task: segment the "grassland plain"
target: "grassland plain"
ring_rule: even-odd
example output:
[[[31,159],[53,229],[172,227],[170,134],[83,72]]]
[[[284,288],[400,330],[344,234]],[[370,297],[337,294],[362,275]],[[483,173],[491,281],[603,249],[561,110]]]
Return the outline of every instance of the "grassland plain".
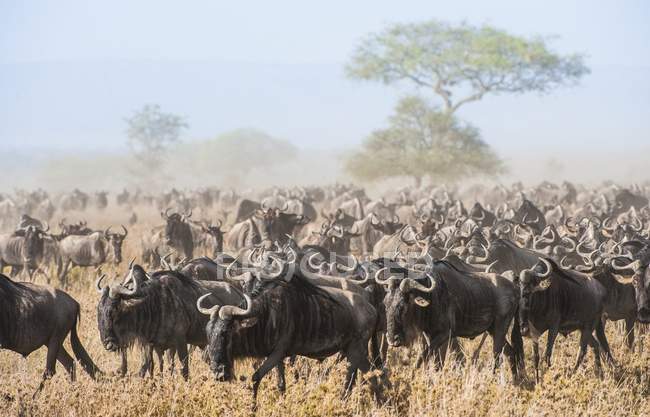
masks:
[[[530,342],[526,341],[528,380],[517,386],[513,385],[507,364],[493,374],[489,343],[484,346],[478,364],[460,366],[449,361],[443,370],[437,370],[432,366],[414,369],[417,350],[401,349],[393,355],[389,372],[390,383],[385,392],[386,402],[374,402],[367,384],[357,388],[348,400],[340,399],[346,364],[330,359],[323,362],[301,359],[287,369],[287,392],[282,397],[276,387],[275,375],[271,373],[262,381],[257,416],[426,416],[592,415],[605,416],[650,415],[650,340],[642,341],[643,349],[630,352],[625,348],[623,330],[616,324],[608,323],[607,332],[618,366],[607,369],[602,379],[595,378],[591,353],[576,374],[571,373],[578,349],[577,334],[558,338],[551,368],[544,368],[540,384],[532,384],[533,366],[530,357]],[[39,395],[31,398],[41,378],[45,362],[45,348],[24,359],[18,354],[4,350],[0,351],[0,416],[246,416],[251,415],[250,377],[253,365],[251,360],[238,361],[236,369],[237,379],[229,383],[216,382],[198,350],[193,351],[190,361],[190,381],[184,381],[177,372],[172,375],[168,372],[144,379],[137,376],[141,356],[136,350],[129,355],[129,374],[124,379],[114,375],[119,366],[119,356],[105,350],[100,342],[96,319],[97,294],[93,287],[95,270],[72,272],[70,293],[82,306],[79,336],[92,357],[105,373],[95,382],[77,366],[77,381],[72,384],[61,366]],[[103,268],[109,277],[120,278],[129,259],[138,254],[138,236],[146,227],[134,227],[125,246],[123,266]],[[466,350],[471,352],[478,340],[463,341]]]

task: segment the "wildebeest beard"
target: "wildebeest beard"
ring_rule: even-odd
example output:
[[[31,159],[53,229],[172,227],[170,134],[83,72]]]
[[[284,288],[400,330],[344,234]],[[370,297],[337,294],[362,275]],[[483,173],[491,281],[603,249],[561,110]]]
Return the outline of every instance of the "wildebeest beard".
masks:
[[[189,319],[192,326],[199,326],[200,316],[196,309],[187,307],[169,285],[162,285],[159,279],[162,275],[172,275],[191,291],[198,291],[198,286],[193,280],[173,271],[161,271],[152,275],[151,279],[143,281],[137,293],[133,295],[125,295],[121,294],[111,299],[108,287],[103,290],[98,306],[98,325],[102,342],[105,348],[110,351],[118,351],[130,348],[136,343],[145,345],[157,340],[170,340],[164,335],[172,335],[177,319]]]

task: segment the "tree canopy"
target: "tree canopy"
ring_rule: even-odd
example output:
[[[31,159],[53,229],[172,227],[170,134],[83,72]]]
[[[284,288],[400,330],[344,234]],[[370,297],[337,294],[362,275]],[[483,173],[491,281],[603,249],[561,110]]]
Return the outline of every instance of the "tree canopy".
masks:
[[[346,162],[346,169],[354,176],[362,180],[375,180],[398,176],[414,177],[418,186],[422,178],[428,175],[437,180],[453,181],[479,174],[495,175],[504,171],[503,163],[485,142],[481,140],[479,131],[471,125],[461,122],[452,114],[446,113],[420,97],[408,97],[401,100],[396,107],[394,114],[389,119],[389,126],[373,132],[363,143],[361,149],[351,155]]]
[[[561,55],[550,50],[545,39],[540,37],[528,38],[513,35],[488,25],[474,26],[465,23],[455,26],[435,19],[421,23],[392,25],[381,32],[368,35],[355,50],[346,68],[347,75],[354,79],[380,81],[386,84],[406,81],[427,89],[441,99],[444,113],[453,113],[464,104],[482,99],[487,94],[536,92],[546,93],[558,87],[577,83],[589,70],[580,54]]]
[[[188,128],[188,124],[183,117],[170,113],[166,113],[162,111],[159,105],[149,104],[144,106],[141,110],[137,111],[130,117],[126,119],[127,127],[128,144],[134,156],[139,162],[144,164],[150,170],[158,170],[170,145],[178,142],[182,130]]]

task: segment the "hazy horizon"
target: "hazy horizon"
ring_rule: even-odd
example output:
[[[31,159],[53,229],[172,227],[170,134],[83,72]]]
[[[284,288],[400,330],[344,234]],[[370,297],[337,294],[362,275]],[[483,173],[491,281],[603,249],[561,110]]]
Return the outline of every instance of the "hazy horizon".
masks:
[[[650,4],[640,1],[609,2],[597,5],[582,0],[567,5],[559,1],[523,5],[513,0],[486,3],[467,1],[450,3],[409,1],[396,6],[389,1],[348,3],[337,1],[320,6],[282,0],[273,4],[192,2],[176,5],[166,2],[115,2],[89,5],[79,1],[0,4],[0,121],[0,150],[18,169],[45,157],[62,154],[120,153],[126,151],[125,118],[147,103],[159,103],[163,110],[185,116],[190,126],[181,139],[186,142],[212,138],[238,128],[255,128],[309,150],[340,152],[356,146],[374,130],[383,127],[397,100],[414,89],[348,81],[342,68],[361,37],[392,22],[411,22],[435,18],[452,22],[488,23],[516,34],[553,36],[551,47],[561,53],[584,52],[591,71],[577,87],[559,90],[543,96],[534,94],[491,96],[462,108],[460,116],[480,129],[484,140],[507,160],[533,159],[536,153],[547,159],[556,155],[565,164],[590,165],[588,157],[578,162],[578,152],[588,151],[604,162],[612,150],[629,149],[635,153],[636,163],[598,169],[597,175],[629,176],[629,166],[642,166],[650,146],[650,37]],[[513,164],[514,176],[530,175]]]

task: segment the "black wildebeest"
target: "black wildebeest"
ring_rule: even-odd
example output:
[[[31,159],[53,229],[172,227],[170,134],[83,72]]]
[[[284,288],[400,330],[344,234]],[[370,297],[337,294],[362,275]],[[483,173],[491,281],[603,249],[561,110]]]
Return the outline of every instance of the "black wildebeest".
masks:
[[[55,374],[57,360],[63,365],[73,382],[75,378],[74,361],[62,345],[68,334],[75,357],[80,361],[83,368],[93,379],[99,371],[79,340],[76,328],[80,315],[80,306],[71,296],[60,290],[34,284],[14,282],[0,273],[0,348],[17,352],[25,357],[42,346],[47,346],[46,368],[38,390],[42,389],[45,380]]]
[[[495,274],[484,274],[462,271],[445,261],[434,261],[425,272],[413,277],[399,277],[393,276],[383,279],[383,269],[377,272],[376,281],[387,286],[387,292],[384,300],[387,318],[388,342],[393,346],[399,347],[406,341],[407,333],[415,330],[423,333],[428,343],[428,348],[422,359],[449,344],[454,337],[466,337],[473,338],[487,331],[493,337],[494,368],[500,364],[500,354],[504,351],[510,360],[513,378],[518,379],[518,367],[523,366],[523,346],[516,313],[518,306],[518,294],[516,286],[506,278]],[[512,346],[506,339],[506,335],[513,318],[515,322],[511,335]],[[438,359],[444,360],[444,356]]]
[[[205,328],[207,317],[196,310],[196,301],[201,295],[212,293],[212,303],[239,303],[243,300],[241,292],[231,285],[224,282],[207,282],[194,280],[174,271],[160,271],[153,273],[150,278],[138,264],[131,268],[129,279],[133,284],[132,289],[122,285],[100,287],[102,276],[97,280],[97,289],[101,296],[97,308],[98,325],[102,343],[108,351],[123,351],[137,342],[143,345],[149,345],[160,351],[169,350],[177,352],[182,365],[182,376],[187,379],[189,375],[187,344],[203,347],[206,343]]]
[[[302,276],[293,263],[288,265],[288,269],[282,273],[283,279],[277,276],[265,281],[263,287],[252,300],[246,293],[245,309],[232,305],[217,305],[210,308],[210,320],[206,327],[208,342],[207,353],[216,379],[225,380],[232,378],[233,359],[244,357],[266,358],[253,375],[253,398],[255,402],[260,381],[273,368],[280,365],[286,357],[297,355],[318,359],[323,359],[340,352],[349,362],[345,385],[346,394],[352,388],[358,371],[367,372],[370,368],[368,357],[368,343],[377,325],[377,312],[363,296],[349,291],[315,286]]]
[[[587,345],[591,346],[594,352],[596,373],[601,374],[600,349],[602,348],[609,361],[613,361],[605,334],[602,319],[607,294],[604,286],[598,281],[584,274],[569,270],[565,270],[556,265],[554,261],[542,257],[534,266],[521,272],[517,281],[521,291],[519,311],[521,334],[532,339],[536,378],[539,378],[539,357],[538,338],[548,330],[548,336],[545,354],[545,361],[550,367],[553,347],[557,334],[567,335],[575,330],[580,331],[580,348],[574,371],[578,369],[585,356]],[[598,341],[592,335],[595,330]]]
[[[34,271],[38,269],[44,253],[44,238],[47,236],[45,231],[33,225],[30,225],[11,234],[0,235],[0,272],[1,274],[5,266],[12,266],[11,276],[15,276],[22,271],[27,272],[31,278]]]

